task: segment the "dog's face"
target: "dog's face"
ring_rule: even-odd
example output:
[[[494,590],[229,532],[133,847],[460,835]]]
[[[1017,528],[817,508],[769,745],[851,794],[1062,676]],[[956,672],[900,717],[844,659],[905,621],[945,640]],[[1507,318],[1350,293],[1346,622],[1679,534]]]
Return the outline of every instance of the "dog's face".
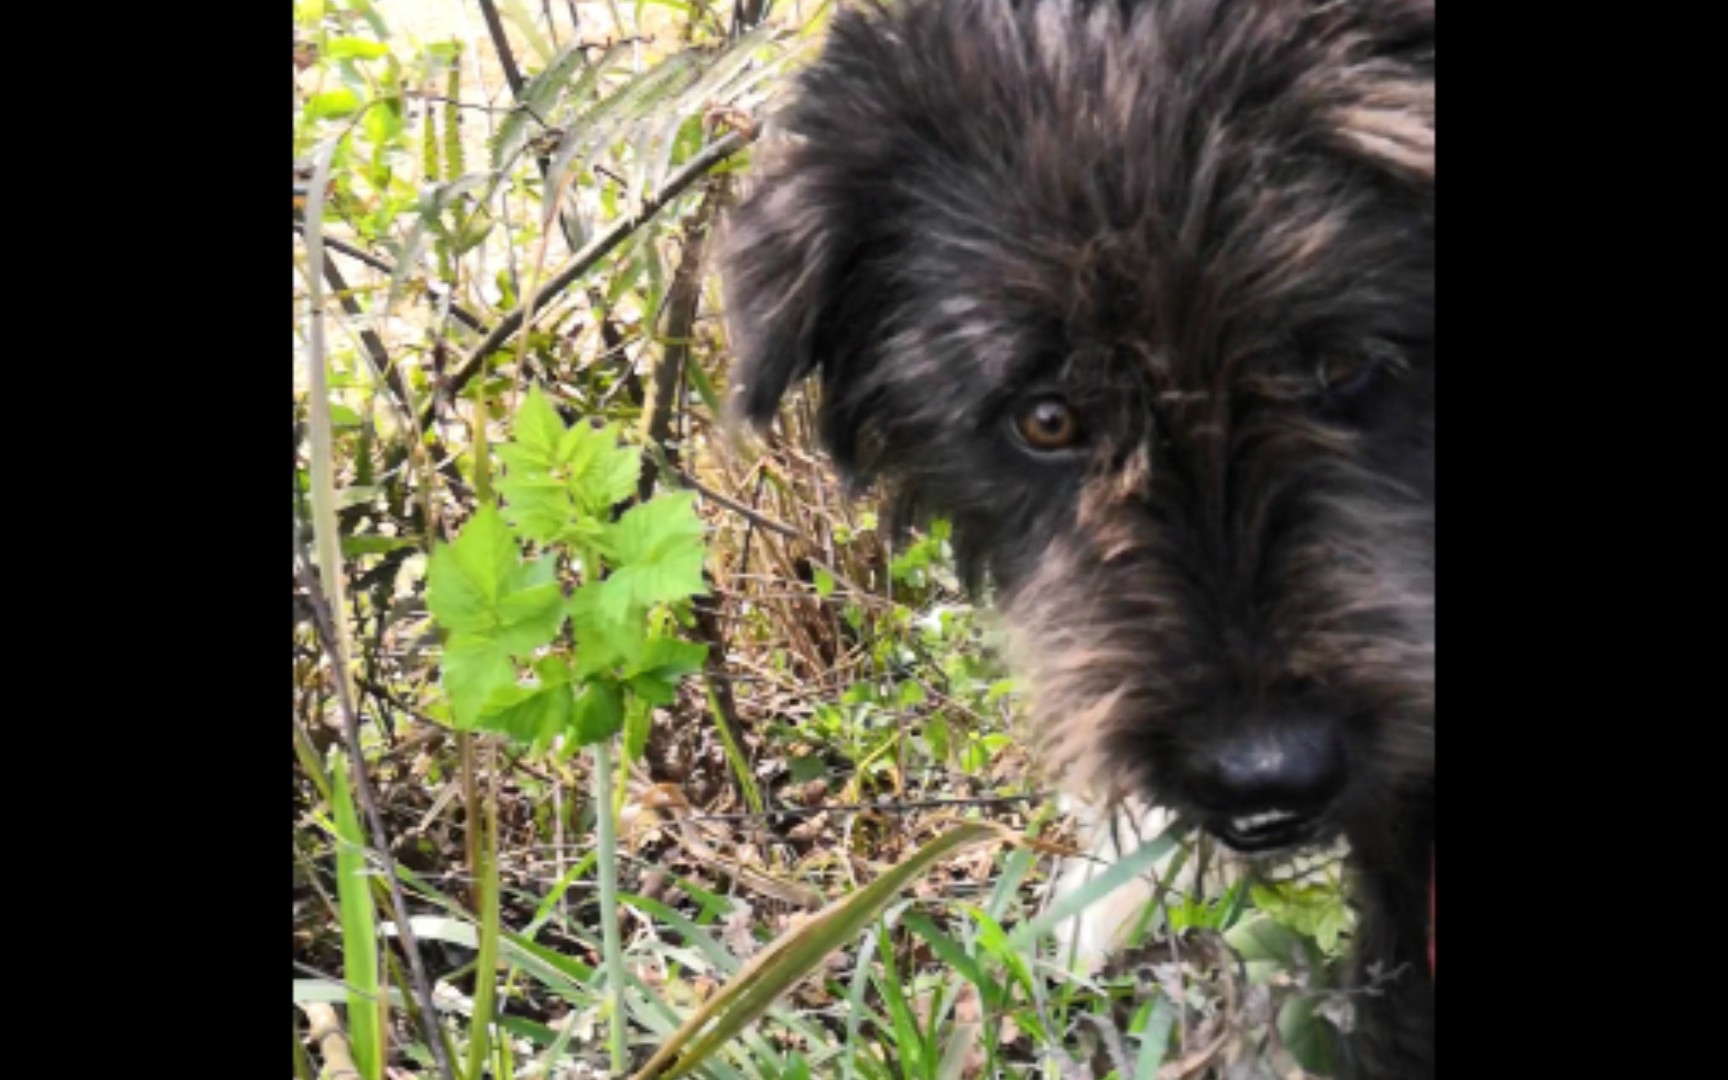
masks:
[[[950,518],[961,560],[996,582],[1020,669],[1029,677],[1044,761],[1093,795],[1145,790],[1245,851],[1280,849],[1343,831],[1357,841],[1400,800],[1431,785],[1433,744],[1433,29],[1431,4],[1401,0],[1099,0],[904,0],[888,9],[839,14],[823,57],[805,74],[783,123],[789,138],[731,221],[725,274],[743,410],[764,423],[800,376],[819,375],[824,440],[845,470],[883,481],[909,505]]]

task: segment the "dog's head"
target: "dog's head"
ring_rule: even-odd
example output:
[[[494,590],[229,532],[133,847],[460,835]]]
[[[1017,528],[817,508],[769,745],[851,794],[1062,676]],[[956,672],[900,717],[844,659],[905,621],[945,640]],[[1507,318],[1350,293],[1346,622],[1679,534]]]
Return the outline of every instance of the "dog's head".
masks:
[[[1342,829],[1355,837],[1400,798],[1431,783],[1433,750],[1433,6],[1405,0],[904,0],[843,12],[780,122],[785,137],[731,221],[725,275],[742,410],[760,424],[801,376],[820,377],[822,436],[844,470],[883,481],[908,504],[950,518],[960,559],[996,582],[1020,667],[1030,678],[1045,761],[1094,795],[1146,789],[1243,850],[1280,848]]]

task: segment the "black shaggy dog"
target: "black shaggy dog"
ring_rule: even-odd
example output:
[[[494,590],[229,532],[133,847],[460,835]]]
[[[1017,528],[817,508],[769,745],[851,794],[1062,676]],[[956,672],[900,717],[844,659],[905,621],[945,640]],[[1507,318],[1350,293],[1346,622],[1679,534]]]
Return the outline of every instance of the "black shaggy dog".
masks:
[[[1019,669],[1030,679],[1042,760],[1080,792],[1150,797],[1244,853],[1279,853],[1345,836],[1351,848],[1363,993],[1346,1055],[1353,1076],[1415,1080],[1433,1075],[1433,983],[1428,941],[1434,851],[1433,6],[1420,0],[902,0],[844,11],[781,121],[785,138],[730,223],[726,276],[743,411],[765,424],[796,379],[819,375],[824,441],[852,477],[882,480],[906,509],[949,517],[963,565],[996,585]]]

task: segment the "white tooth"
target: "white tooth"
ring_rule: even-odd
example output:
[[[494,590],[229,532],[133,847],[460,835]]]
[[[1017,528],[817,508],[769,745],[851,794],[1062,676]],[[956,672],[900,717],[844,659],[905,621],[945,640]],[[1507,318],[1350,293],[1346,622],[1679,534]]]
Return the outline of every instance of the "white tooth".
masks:
[[[1283,810],[1272,810],[1256,814],[1237,818],[1232,820],[1232,827],[1239,831],[1249,831],[1267,825],[1287,820],[1296,816],[1294,812]]]

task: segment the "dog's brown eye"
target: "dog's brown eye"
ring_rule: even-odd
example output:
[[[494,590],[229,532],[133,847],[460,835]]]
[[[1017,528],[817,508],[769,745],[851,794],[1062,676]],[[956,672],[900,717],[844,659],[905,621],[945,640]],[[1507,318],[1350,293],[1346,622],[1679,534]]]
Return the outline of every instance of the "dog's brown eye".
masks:
[[[1342,398],[1350,397],[1364,389],[1371,383],[1379,365],[1374,356],[1344,353],[1328,356],[1321,360],[1317,367],[1316,377],[1323,392],[1333,397]]]
[[[1080,431],[1078,420],[1071,408],[1059,398],[1046,397],[1037,400],[1019,414],[1016,423],[1018,433],[1027,446],[1036,451],[1056,451],[1070,448],[1079,441]]]

